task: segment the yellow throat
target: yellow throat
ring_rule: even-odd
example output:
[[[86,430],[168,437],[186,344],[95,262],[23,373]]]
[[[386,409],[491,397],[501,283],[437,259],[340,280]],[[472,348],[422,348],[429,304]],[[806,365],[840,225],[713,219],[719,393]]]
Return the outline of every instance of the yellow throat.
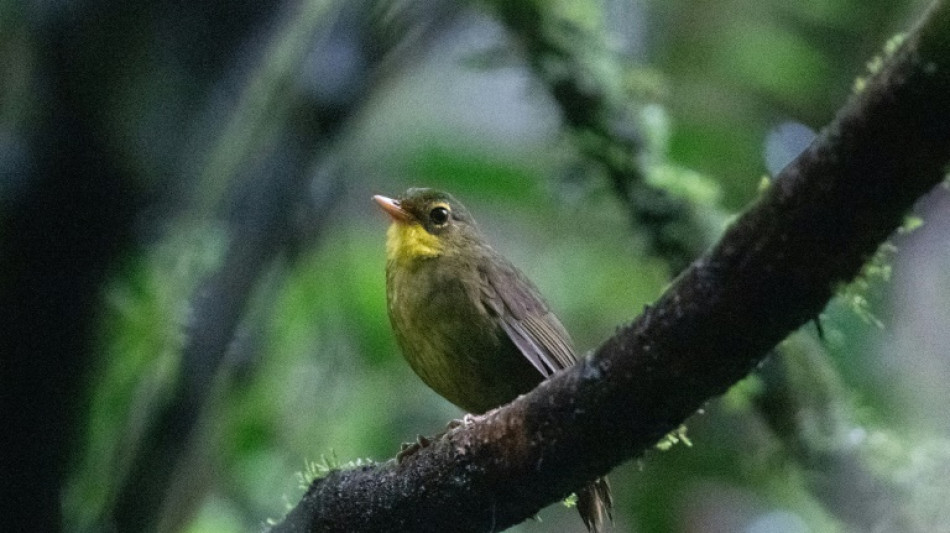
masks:
[[[386,252],[388,261],[402,263],[422,258],[439,256],[442,252],[442,243],[437,236],[431,234],[420,224],[416,222],[394,222],[389,227],[387,231]]]

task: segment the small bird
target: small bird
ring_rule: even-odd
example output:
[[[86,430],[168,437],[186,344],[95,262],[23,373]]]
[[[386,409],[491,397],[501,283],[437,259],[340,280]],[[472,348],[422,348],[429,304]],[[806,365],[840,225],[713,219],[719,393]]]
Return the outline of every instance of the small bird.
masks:
[[[386,239],[386,271],[388,314],[399,345],[412,370],[432,389],[463,410],[477,415],[514,400],[560,369],[573,365],[578,360],[571,338],[557,317],[553,314],[533,283],[514,265],[488,245],[467,209],[449,194],[429,188],[411,188],[397,200],[379,195],[372,197],[392,219]],[[597,479],[578,492],[577,506],[587,529],[596,532],[604,531],[611,516],[611,496],[607,477]]]

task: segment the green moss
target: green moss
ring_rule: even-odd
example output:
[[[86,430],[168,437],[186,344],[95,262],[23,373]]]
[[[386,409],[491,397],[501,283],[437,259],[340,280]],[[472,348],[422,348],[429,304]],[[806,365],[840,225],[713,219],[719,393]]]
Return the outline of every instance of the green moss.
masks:
[[[916,215],[907,215],[904,220],[901,226],[897,229],[898,234],[908,234],[923,226],[925,221],[920,217]]]
[[[321,454],[320,459],[316,461],[306,461],[304,470],[296,473],[296,477],[300,488],[305,490],[308,489],[313,482],[326,476],[333,471],[342,470],[350,470],[376,464],[376,462],[367,458],[359,458],[345,462],[340,462],[335,451],[331,450],[328,454]]]
[[[574,508],[577,504],[578,498],[576,494],[572,494],[565,498],[562,502],[563,505],[568,508]]]
[[[907,34],[899,33],[893,36],[886,42],[880,55],[876,55],[866,63],[866,67],[868,74],[867,76],[859,76],[855,79],[852,90],[856,95],[866,89],[869,79],[883,70],[887,60],[898,50],[905,40]]]
[[[681,443],[688,447],[692,447],[692,443],[687,434],[687,428],[685,424],[679,426],[679,427],[662,438],[655,446],[655,448],[661,451],[667,451],[677,444]]]
[[[866,323],[874,325],[879,328],[883,329],[883,322],[872,312],[868,297],[869,292],[876,283],[889,281],[892,273],[891,261],[897,249],[891,242],[884,242],[878,249],[872,257],[862,268],[861,272],[851,282],[840,287],[837,291],[838,297],[859,317]]]

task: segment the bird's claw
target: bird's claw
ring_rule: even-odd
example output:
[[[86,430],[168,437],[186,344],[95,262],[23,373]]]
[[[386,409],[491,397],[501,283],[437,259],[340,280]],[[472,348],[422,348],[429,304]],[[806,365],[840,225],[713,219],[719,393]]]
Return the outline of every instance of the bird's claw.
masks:
[[[469,426],[473,424],[481,418],[481,416],[467,413],[460,419],[454,419],[450,421],[447,425],[446,429],[446,433],[452,430],[460,428]]]
[[[423,448],[429,446],[433,440],[422,435],[418,435],[415,442],[405,443],[401,443],[400,450],[396,455],[397,464],[402,462],[406,458],[414,454]],[[440,437],[438,436],[434,438]]]
[[[466,427],[474,423],[481,418],[481,416],[469,414],[465,414],[461,419],[453,419],[447,425],[444,431],[432,437],[426,437],[422,435],[418,435],[415,442],[402,443],[399,451],[396,455],[397,464],[402,462],[406,458],[414,454],[420,450],[430,445],[433,441],[438,440],[444,437],[451,431],[460,428]]]

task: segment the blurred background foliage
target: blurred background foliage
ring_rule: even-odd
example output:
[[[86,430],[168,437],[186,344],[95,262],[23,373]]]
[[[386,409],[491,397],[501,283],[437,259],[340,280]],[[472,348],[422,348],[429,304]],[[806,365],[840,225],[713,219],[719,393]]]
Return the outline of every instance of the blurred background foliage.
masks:
[[[399,355],[386,318],[383,274],[385,217],[369,202],[372,194],[396,195],[411,185],[450,190],[473,211],[490,241],[537,282],[583,351],[590,350],[659,295],[671,278],[714,239],[734,213],[754,199],[765,175],[775,175],[835,113],[888,39],[911,24],[927,5],[923,0],[695,1],[612,0],[531,2],[353,1],[134,3],[91,1],[0,4],[0,52],[5,72],[0,84],[0,206],[5,253],[15,253],[15,216],[41,182],[50,157],[76,188],[97,186],[99,163],[72,176],[70,152],[111,167],[123,190],[122,247],[108,258],[92,305],[68,311],[90,317],[88,352],[76,354],[76,393],[60,399],[69,405],[61,499],[67,531],[253,531],[278,518],[303,494],[297,475],[310,464],[390,459],[402,442],[436,432],[459,411],[423,386]],[[812,325],[795,335],[765,367],[688,423],[689,446],[680,444],[620,467],[612,474],[618,531],[718,531],[787,532],[950,528],[945,502],[950,477],[949,406],[950,200],[941,190],[921,203],[922,228],[894,238],[895,250],[863,287],[829,306],[822,321],[823,340]],[[568,531],[582,528],[574,513],[556,504],[515,531]]]

